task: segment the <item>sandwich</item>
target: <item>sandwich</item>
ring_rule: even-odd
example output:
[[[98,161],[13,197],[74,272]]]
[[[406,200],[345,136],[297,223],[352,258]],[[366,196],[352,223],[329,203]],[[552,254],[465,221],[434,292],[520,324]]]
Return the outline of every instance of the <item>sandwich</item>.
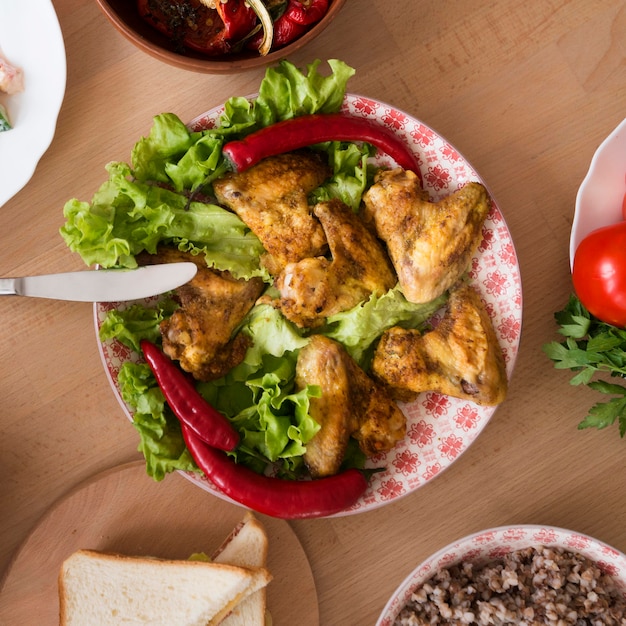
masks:
[[[216,563],[223,563],[250,568],[266,568],[268,541],[264,527],[251,512],[247,512],[243,519],[233,530],[214,554],[212,560]],[[266,587],[264,586],[250,594],[235,606],[227,617],[221,622],[220,626],[267,626],[271,621],[266,608]]]
[[[112,626],[122,623],[132,625],[149,624],[153,626],[216,626],[250,595],[264,588],[271,579],[271,575],[264,567],[247,567],[224,563],[189,560],[168,560],[149,557],[134,557],[92,550],[79,550],[67,558],[62,565],[58,582],[60,610],[60,626]]]

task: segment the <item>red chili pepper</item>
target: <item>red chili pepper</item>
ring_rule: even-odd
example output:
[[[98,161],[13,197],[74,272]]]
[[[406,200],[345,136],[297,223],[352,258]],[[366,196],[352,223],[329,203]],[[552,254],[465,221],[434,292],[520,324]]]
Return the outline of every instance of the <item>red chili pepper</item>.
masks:
[[[287,152],[326,141],[364,141],[372,144],[395,160],[402,169],[414,171],[419,177],[420,172],[416,156],[392,131],[377,123],[363,118],[352,117],[339,113],[335,114],[316,114],[297,117],[268,126],[247,136],[241,140],[229,142],[223,148],[223,152],[230,160],[237,171],[243,171],[267,157]]]
[[[224,35],[226,39],[231,40],[238,41],[244,38],[255,28],[257,20],[257,16],[254,10],[246,4],[245,0],[226,0],[226,2],[220,1],[216,3],[216,9],[224,24]]]
[[[191,429],[195,435],[207,444],[223,450],[232,451],[237,445],[239,441],[239,435],[227,418],[214,408],[199,394],[190,380],[156,345],[146,340],[142,340],[140,345],[146,361],[150,367],[169,406],[180,421],[182,426]]]
[[[259,474],[244,466],[238,464],[222,451],[212,448],[202,441],[189,429],[183,426],[183,435],[188,449],[198,466],[212,483],[223,493],[235,501],[260,513],[283,519],[301,519],[327,516],[343,511],[353,505],[366,490],[368,483],[363,473],[355,469],[351,469],[336,475],[315,480],[299,481],[286,480]]]

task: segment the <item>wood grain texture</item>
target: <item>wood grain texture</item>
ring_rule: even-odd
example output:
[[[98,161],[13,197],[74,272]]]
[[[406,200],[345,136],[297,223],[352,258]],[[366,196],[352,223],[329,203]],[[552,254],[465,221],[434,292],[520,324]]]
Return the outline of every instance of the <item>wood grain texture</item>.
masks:
[[[577,424],[597,398],[593,391],[569,386],[569,372],[556,372],[540,347],[557,337],[553,313],[563,307],[571,291],[568,248],[576,192],[598,143],[626,116],[626,9],[622,0],[538,0],[528,3],[486,0],[423,2],[351,0],[324,34],[290,59],[302,68],[316,58],[340,58],[357,69],[348,90],[388,102],[428,124],[454,145],[480,173],[500,206],[513,237],[519,258],[524,292],[524,320],[521,346],[508,397],[470,449],[441,476],[406,498],[384,508],[354,517],[291,523],[309,559],[317,587],[320,624],[373,624],[394,588],[423,559],[456,538],[481,529],[509,523],[551,524],[585,532],[625,552],[626,474],[623,470],[626,448],[615,427],[600,431],[577,431]],[[254,93],[264,72],[259,69],[231,76],[198,75],[166,66],[129,45],[107,22],[92,0],[54,0],[67,48],[68,82],[55,137],[28,185],[0,209],[0,276],[81,269],[82,261],[67,250],[58,233],[64,203],[73,197],[88,201],[105,178],[108,161],[128,159],[133,143],[149,131],[153,115],[171,110],[187,121],[232,96]],[[110,390],[99,359],[90,305],[2,298],[0,310],[0,573],[45,511],[68,490],[104,470],[138,458],[137,439]]]
[[[144,556],[168,559],[185,559],[194,553],[213,554],[245,514],[241,508],[204,493],[180,475],[169,476],[159,485],[146,475],[143,462],[132,462],[102,473],[88,480],[59,501],[43,516],[16,554],[6,575],[1,591],[0,624],[53,624],[58,618],[58,576],[62,562],[77,549],[85,548],[134,556]],[[267,588],[267,607],[277,623],[300,623],[304,626],[319,626],[318,606],[314,579],[305,552],[287,522],[258,515],[268,535],[267,568],[274,576]],[[298,604],[291,602],[292,596],[298,598]]]

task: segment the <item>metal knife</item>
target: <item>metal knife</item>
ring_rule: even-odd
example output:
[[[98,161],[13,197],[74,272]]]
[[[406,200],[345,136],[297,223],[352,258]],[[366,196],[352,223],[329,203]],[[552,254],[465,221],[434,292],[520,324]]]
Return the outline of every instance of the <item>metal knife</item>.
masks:
[[[191,262],[179,262],[154,265],[131,269],[113,269],[91,270],[16,278],[0,278],[0,295],[15,295],[87,302],[111,302],[141,299],[169,291],[184,284],[193,278],[197,271],[197,266]]]

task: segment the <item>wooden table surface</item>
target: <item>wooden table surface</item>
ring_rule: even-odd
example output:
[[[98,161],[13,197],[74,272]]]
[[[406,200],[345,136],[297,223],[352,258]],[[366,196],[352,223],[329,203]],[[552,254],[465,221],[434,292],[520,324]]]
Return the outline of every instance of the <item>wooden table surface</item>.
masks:
[[[424,121],[454,145],[476,168],[498,201],[517,247],[523,285],[524,315],[521,345],[508,397],[476,441],[447,471],[414,493],[390,505],[358,516],[290,523],[308,557],[315,578],[321,624],[374,624],[392,591],[418,563],[450,541],[481,529],[508,524],[546,524],[575,529],[626,552],[626,445],[615,427],[600,431],[578,431],[577,425],[596,398],[594,391],[569,385],[569,372],[556,372],[540,348],[557,337],[553,313],[564,305],[571,291],[568,248],[576,192],[597,146],[626,115],[626,8],[621,0],[536,0],[529,3],[483,0],[424,2],[350,0],[331,26],[320,37],[290,59],[300,67],[315,59],[341,58],[357,70],[348,90],[386,101]],[[254,92],[265,70],[259,69],[231,76],[195,74],[164,65],[132,46],[111,27],[93,0],[53,0],[67,47],[67,87],[55,137],[28,184],[0,209],[0,276],[10,276],[84,269],[82,260],[68,250],[58,233],[65,201],[73,197],[88,200],[106,176],[106,162],[127,159],[134,142],[149,130],[153,115],[171,110],[185,121],[233,96]],[[115,466],[138,459],[137,440],[108,384],[96,344],[91,305],[22,298],[0,299],[0,572],[6,571],[16,550],[55,501],[82,481]]]

